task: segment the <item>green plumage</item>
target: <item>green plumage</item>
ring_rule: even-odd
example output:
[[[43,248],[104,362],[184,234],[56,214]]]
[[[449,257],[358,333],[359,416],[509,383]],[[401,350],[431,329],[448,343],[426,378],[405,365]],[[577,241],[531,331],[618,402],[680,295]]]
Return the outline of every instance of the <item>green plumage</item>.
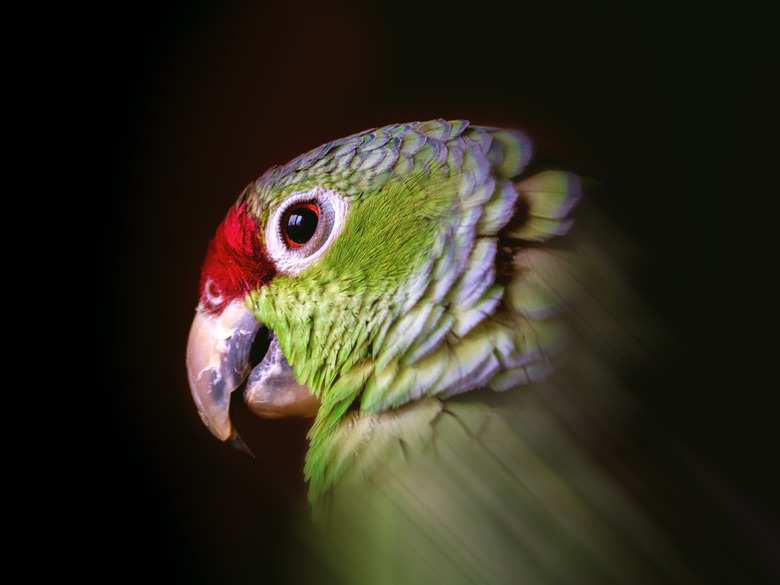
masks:
[[[323,258],[299,274],[278,277],[268,286],[251,295],[250,305],[263,323],[274,330],[297,377],[319,395],[323,403],[311,434],[312,445],[306,468],[314,501],[337,479],[338,442],[331,438],[346,409],[357,406],[362,414],[394,408],[427,395],[449,396],[491,384],[503,389],[507,377],[533,379],[548,366],[547,350],[556,342],[554,330],[545,325],[537,328],[532,314],[514,311],[504,298],[508,288],[518,288],[517,278],[537,285],[539,280],[518,274],[513,259],[520,247],[517,239],[539,240],[566,231],[555,209],[570,206],[579,193],[575,178],[561,173],[548,173],[523,190],[522,183],[514,183],[532,156],[530,142],[518,132],[470,126],[465,122],[432,121],[418,124],[395,125],[331,142],[263,175],[244,196],[266,222],[270,210],[286,196],[319,186],[336,190],[352,199],[349,214],[341,234]],[[531,233],[500,233],[520,213],[523,225],[546,221]],[[544,197],[549,187],[553,205]]]
[[[279,275],[247,297],[247,306],[274,333],[297,378],[322,402],[310,432],[305,471],[316,516],[327,514],[326,534],[312,544],[341,583],[628,583],[691,582],[687,570],[638,509],[625,499],[598,464],[584,456],[569,430],[590,407],[624,411],[613,357],[632,359],[643,352],[605,303],[622,298],[609,281],[608,273],[583,250],[588,242],[563,246],[580,189],[577,176],[557,170],[523,174],[533,154],[530,142],[518,132],[437,120],[388,126],[328,143],[264,174],[241,196],[259,219],[262,234],[274,212],[288,197],[319,187],[336,191],[349,202],[342,231],[320,259],[298,272]]]

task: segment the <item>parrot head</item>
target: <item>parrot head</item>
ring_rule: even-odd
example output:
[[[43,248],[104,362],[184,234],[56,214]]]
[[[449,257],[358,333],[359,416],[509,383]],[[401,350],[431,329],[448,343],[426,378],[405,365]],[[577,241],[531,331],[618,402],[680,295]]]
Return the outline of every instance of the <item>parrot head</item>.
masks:
[[[200,299],[190,333],[187,351],[187,367],[192,394],[203,422],[217,438],[234,440],[237,446],[242,445],[231,424],[228,414],[230,394],[245,382],[250,371],[252,350],[265,352],[266,359],[262,362],[266,371],[275,365],[289,372],[288,363],[280,364],[281,355],[270,350],[269,332],[255,317],[246,306],[245,299],[251,291],[268,285],[277,273],[260,236],[257,222],[245,203],[240,202],[229,211],[210,243],[202,271],[200,286]],[[267,392],[274,389],[283,390],[279,396],[282,401],[271,404],[269,410],[263,411],[262,396],[255,401],[256,411],[272,416],[307,414],[317,401],[309,392],[296,384],[281,387],[277,376],[277,386],[250,384],[246,391],[248,398],[252,389],[264,388]],[[257,369],[258,374],[252,378],[254,383],[262,370]],[[266,382],[275,378],[265,375]]]
[[[317,417],[309,437],[315,443],[346,418],[394,409],[426,396],[448,397],[482,387],[503,390],[543,376],[559,337],[549,316],[559,302],[545,285],[548,260],[540,244],[568,230],[568,213],[580,194],[576,176],[558,170],[523,176],[532,154],[531,142],[520,132],[471,125],[464,121],[433,121],[381,127],[327,143],[283,166],[270,169],[242,192],[209,245],[200,280],[200,298],[189,336],[186,361],[191,392],[203,422],[216,437],[242,445],[229,418],[230,394],[241,387],[249,408],[261,417],[300,416]]]

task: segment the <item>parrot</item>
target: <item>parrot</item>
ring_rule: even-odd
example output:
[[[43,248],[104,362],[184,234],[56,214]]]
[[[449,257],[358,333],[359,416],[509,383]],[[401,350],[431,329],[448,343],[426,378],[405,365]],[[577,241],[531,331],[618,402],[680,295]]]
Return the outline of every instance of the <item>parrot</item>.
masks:
[[[322,563],[298,567],[302,581],[345,583],[536,583],[697,583],[697,575],[641,505],[637,504],[598,456],[599,448],[630,433],[635,405],[622,389],[626,374],[647,352],[631,323],[642,317],[591,236],[577,233],[584,181],[575,173],[537,160],[535,143],[521,131],[438,119],[379,127],[327,143],[265,173],[243,190],[209,242],[200,278],[199,298],[186,347],[186,369],[192,397],[203,423],[214,436],[250,454],[230,419],[230,397],[239,389],[250,410],[262,418],[297,416],[311,418],[304,469],[313,520],[321,528],[307,536],[305,546]]]

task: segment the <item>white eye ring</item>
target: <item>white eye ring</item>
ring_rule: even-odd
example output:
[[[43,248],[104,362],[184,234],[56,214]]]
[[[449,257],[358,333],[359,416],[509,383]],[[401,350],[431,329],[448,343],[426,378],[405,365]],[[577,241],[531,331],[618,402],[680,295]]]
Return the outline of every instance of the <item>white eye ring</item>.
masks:
[[[278,271],[287,274],[297,274],[321,258],[331,246],[342,229],[350,206],[350,200],[338,192],[318,186],[307,191],[292,193],[275,208],[271,210],[266,229],[266,246],[269,257],[273,260]],[[282,223],[285,218],[285,212],[294,205],[312,203],[318,210],[318,219],[316,229],[310,239],[298,247],[291,247],[284,235]]]

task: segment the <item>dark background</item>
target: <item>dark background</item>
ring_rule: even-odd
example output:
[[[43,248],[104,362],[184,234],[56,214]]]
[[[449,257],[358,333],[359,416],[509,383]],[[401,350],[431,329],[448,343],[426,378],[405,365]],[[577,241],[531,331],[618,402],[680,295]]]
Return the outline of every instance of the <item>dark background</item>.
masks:
[[[301,476],[306,424],[296,420],[253,424],[239,406],[236,423],[254,446],[259,462],[250,462],[212,438],[198,420],[186,383],[183,351],[197,296],[199,268],[209,237],[243,187],[269,167],[334,138],[388,123],[442,117],[524,129],[553,157],[606,185],[590,198],[628,237],[627,244],[639,253],[628,275],[673,342],[657,377],[635,389],[650,421],[678,447],[675,459],[648,439],[649,478],[661,475],[674,485],[666,523],[715,581],[753,583],[778,576],[777,487],[776,380],[770,374],[776,360],[775,300],[768,285],[778,263],[770,243],[777,181],[762,180],[762,169],[776,168],[768,122],[773,72],[761,26],[767,15],[687,3],[650,4],[515,2],[433,3],[425,0],[385,2],[224,2],[204,1],[68,10],[50,53],[57,69],[48,88],[63,98],[61,156],[73,155],[76,263],[71,275],[67,341],[79,390],[69,435],[75,439],[59,477],[70,488],[64,517],[52,521],[73,545],[67,565],[75,574],[205,583],[285,582],[297,553],[286,545],[286,521],[305,490]]]

